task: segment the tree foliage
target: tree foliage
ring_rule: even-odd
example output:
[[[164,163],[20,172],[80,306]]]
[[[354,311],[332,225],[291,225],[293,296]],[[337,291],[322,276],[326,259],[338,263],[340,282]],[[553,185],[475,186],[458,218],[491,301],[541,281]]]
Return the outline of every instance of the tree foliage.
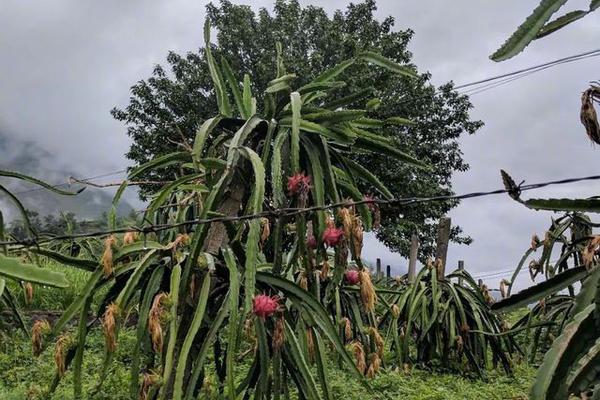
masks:
[[[413,34],[411,30],[395,30],[392,16],[378,22],[374,16],[376,6],[373,0],[351,5],[344,11],[336,11],[330,18],[322,7],[301,7],[297,1],[278,0],[271,14],[265,8],[255,12],[248,6],[235,5],[228,1],[207,7],[208,18],[217,30],[216,39],[218,47],[213,50],[215,60],[227,59],[232,70],[252,77],[252,90],[256,94],[258,109],[263,106],[263,91],[268,87],[275,64],[277,42],[282,43],[282,60],[288,72],[296,75],[294,83],[300,85],[310,82],[320,72],[354,56],[365,50],[374,51],[401,64],[409,64],[412,56],[406,48]],[[469,118],[470,103],[467,97],[457,94],[449,83],[436,89],[429,81],[431,76],[425,72],[413,80],[383,68],[373,68],[365,64],[355,64],[347,68],[344,85],[334,91],[338,99],[351,95],[349,108],[360,108],[368,99],[370,116],[384,120],[389,117],[401,115],[411,120],[411,124],[387,125],[380,132],[391,139],[393,146],[410,153],[432,166],[433,171],[413,171],[395,159],[365,153],[351,154],[353,159],[369,166],[369,170],[382,178],[394,196],[423,196],[452,194],[451,177],[453,172],[468,170],[468,165],[463,161],[458,140],[462,133],[474,133],[482,124]],[[152,77],[140,81],[131,88],[130,102],[125,108],[112,110],[113,116],[127,125],[127,131],[133,142],[127,156],[138,166],[157,156],[169,153],[178,147],[178,142],[188,144],[193,138],[198,122],[213,116],[217,110],[210,73],[202,48],[197,52],[180,55],[172,52],[167,56],[168,68],[156,65]],[[383,225],[376,235],[387,245],[407,256],[411,234],[418,232],[422,245],[422,258],[432,254],[434,231],[437,219],[458,203],[450,202],[412,206],[401,211],[383,212]],[[172,168],[164,172],[148,172],[144,178],[171,178],[179,172]],[[454,226],[452,238],[458,242],[468,242],[469,238],[460,236],[460,229]],[[156,188],[142,187],[142,196],[150,195]]]

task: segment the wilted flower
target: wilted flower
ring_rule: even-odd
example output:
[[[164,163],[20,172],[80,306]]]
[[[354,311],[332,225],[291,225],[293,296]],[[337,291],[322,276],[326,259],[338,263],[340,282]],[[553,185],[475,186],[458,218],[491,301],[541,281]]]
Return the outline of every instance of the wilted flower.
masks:
[[[587,245],[583,248],[582,255],[583,265],[589,270],[592,265],[593,261],[596,254],[600,248],[600,235],[592,237]]]
[[[153,303],[149,313],[148,325],[148,329],[151,336],[152,345],[155,352],[160,353],[162,352],[163,344],[162,320],[166,312],[164,303],[167,301],[168,297],[167,293],[161,292],[154,297]]]
[[[367,378],[371,378],[375,377],[375,376],[379,370],[381,365],[381,359],[378,353],[371,353],[369,356],[369,366],[365,375],[366,375]]]
[[[285,322],[283,317],[280,317],[276,319],[275,323],[275,327],[273,335],[273,347],[278,350],[281,349],[285,341]]]
[[[399,317],[400,313],[400,309],[397,304],[393,304],[391,307],[391,313],[394,318],[395,319],[397,319]]]
[[[54,358],[58,376],[63,377],[66,371],[66,354],[69,347],[71,343],[71,337],[66,334],[60,336],[57,340],[55,345]]]
[[[288,178],[287,188],[289,195],[297,195],[295,194],[303,195],[307,194],[311,186],[311,180],[310,176],[307,176],[303,173],[298,173]]]
[[[458,335],[455,337],[455,341],[456,349],[458,353],[462,353],[464,348],[464,341],[462,337],[463,336]]]
[[[586,130],[588,137],[595,143],[600,144],[600,127],[597,115],[593,105],[593,99],[597,100],[600,99],[600,87],[592,86],[592,87],[583,92],[581,99],[582,104],[580,114],[580,119]]]
[[[143,376],[142,384],[140,388],[139,396],[139,400],[148,400],[148,395],[151,387],[156,386],[160,384],[161,379],[159,375],[153,372],[149,373],[144,373]]]
[[[510,282],[508,280],[504,279],[503,278],[500,282],[500,292],[503,299],[507,297],[508,291],[508,287],[510,286]]]
[[[326,228],[323,234],[323,241],[326,245],[330,247],[334,247],[338,245],[342,238],[343,238],[344,234],[343,230],[338,228],[333,227],[330,227]]]
[[[328,259],[324,260],[321,267],[320,276],[321,280],[323,280],[327,279],[328,275],[329,275],[330,267],[328,260],[326,260]]]
[[[361,288],[360,293],[361,298],[364,309],[368,312],[374,311],[377,300],[377,296],[373,285],[371,280],[369,270],[364,269],[359,272],[359,279]]]
[[[352,233],[352,241],[355,258],[360,258],[363,244],[363,227],[360,218],[356,217],[353,218]]]
[[[34,291],[32,284],[29,282],[25,282],[23,285],[25,298],[25,302],[28,306],[29,305],[32,303],[33,297],[33,289]]]
[[[32,331],[32,347],[33,355],[37,356],[41,353],[43,346],[43,336],[50,332],[51,328],[47,320],[38,320],[33,324]]]
[[[270,316],[276,312],[279,307],[279,298],[276,296],[270,296],[263,294],[254,297],[253,302],[253,313],[259,317],[263,319]]]
[[[351,344],[351,348],[354,355],[356,365],[357,369],[362,373],[360,374],[364,374],[366,369],[366,365],[365,354],[364,349],[361,343],[357,341],[356,341]]]
[[[104,251],[101,260],[103,267],[104,276],[107,278],[111,276],[113,272],[113,248],[117,243],[117,239],[114,234],[107,237],[104,242]]]
[[[351,269],[353,270],[348,270],[346,271],[344,276],[347,283],[347,284],[351,285],[355,285],[359,283],[359,274],[357,270]]]
[[[261,248],[270,236],[270,222],[268,218],[261,218],[260,222],[262,229],[260,240],[260,242]]]
[[[350,340],[352,337],[352,328],[351,323],[349,318],[345,317],[343,317],[340,321],[340,326],[341,324],[344,330],[344,336],[346,340]]]
[[[369,327],[369,335],[375,346],[377,350],[377,354],[378,354],[380,358],[383,358],[384,346],[384,341],[377,328],[373,327]]]
[[[107,352],[111,353],[115,351],[117,346],[116,335],[116,319],[120,311],[118,307],[115,303],[111,303],[106,309],[102,321],[102,327],[104,332]]]
[[[124,245],[128,245],[132,244],[136,241],[137,241],[139,236],[138,232],[132,231],[128,231],[130,232],[126,232],[123,237],[123,243]]]
[[[531,243],[531,249],[535,251],[540,244],[541,242],[537,234],[535,234],[532,236]]]
[[[351,234],[353,225],[353,213],[349,208],[343,207],[338,211],[338,216],[342,223],[345,237],[349,238]]]
[[[299,274],[299,278],[298,283],[299,287],[300,287],[305,290],[308,290],[308,280],[305,271],[304,271]]]

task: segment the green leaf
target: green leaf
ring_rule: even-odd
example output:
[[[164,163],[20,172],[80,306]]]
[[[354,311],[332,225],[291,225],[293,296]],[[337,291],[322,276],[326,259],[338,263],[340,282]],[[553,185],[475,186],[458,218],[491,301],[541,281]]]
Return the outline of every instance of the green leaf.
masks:
[[[256,99],[252,95],[251,85],[250,78],[248,74],[244,74],[243,89],[243,100],[244,106],[248,114],[248,119],[256,113]]]
[[[397,117],[390,117],[385,120],[385,123],[389,125],[409,126],[413,126],[417,124],[413,121],[405,118]]]
[[[534,11],[500,48],[489,57],[494,61],[499,62],[513,57],[520,52],[533,40],[534,40],[540,31],[555,12],[556,13],[568,0],[541,0],[540,4],[536,7]]]
[[[4,193],[12,202],[18,209],[22,219],[24,226],[27,230],[31,236],[36,237],[38,233],[32,228],[27,211],[18,198],[15,196],[7,189],[4,186],[0,185],[0,193]]]
[[[170,382],[170,378],[173,370],[174,353],[177,340],[177,336],[179,321],[177,311],[179,300],[179,291],[181,276],[181,268],[180,264],[176,264],[173,268],[171,274],[169,298],[171,299],[171,306],[169,320],[169,339],[164,359],[164,363],[163,382]],[[166,400],[168,395],[167,390],[167,385],[162,385],[158,396]]]
[[[75,195],[81,193],[86,187],[82,188],[75,192],[63,190],[59,189],[55,186],[50,185],[43,181],[33,177],[16,172],[3,170],[0,170],[0,176],[19,179],[42,187],[50,191],[63,195]]]
[[[573,358],[578,356],[578,354],[572,354],[571,344],[576,340],[579,333],[584,327],[591,328],[584,323],[591,318],[596,305],[590,305],[579,313],[566,325],[561,334],[553,343],[552,346],[545,356],[541,366],[538,368],[535,380],[530,393],[531,400],[554,399],[558,399],[559,393],[551,389],[557,385],[557,380],[563,381],[565,379],[555,372],[559,369],[568,367],[565,362],[569,358]]]
[[[196,162],[199,162],[202,157],[202,153],[207,139],[214,129],[221,122],[222,118],[221,116],[216,116],[218,117],[211,118],[205,121],[198,129],[196,133],[194,142],[193,147],[193,157]]]
[[[54,287],[65,288],[69,286],[69,283],[66,279],[64,274],[35,266],[37,265],[21,263],[19,259],[0,255],[0,276],[19,281],[25,281]]]
[[[249,110],[245,108],[247,107],[243,100],[242,94],[239,88],[239,83],[235,77],[234,73],[226,59],[223,57],[221,57],[221,62],[223,71],[232,93],[237,107],[240,115],[244,119],[249,118]]]
[[[567,199],[564,198],[560,199],[530,199],[523,202],[529,208],[537,210],[567,211],[587,212],[600,213],[600,199],[596,198],[584,199]]]
[[[406,76],[413,78],[417,77],[417,75],[413,68],[406,66],[401,65],[381,55],[381,54],[370,51],[365,51],[360,53],[359,57],[364,60],[368,62],[379,66],[387,69],[394,73]]]
[[[570,285],[582,279],[587,275],[587,271],[585,267],[581,266],[575,268],[571,268],[547,280],[523,290],[504,299],[493,304],[491,308],[497,312],[508,312],[528,305],[534,302],[542,299],[551,294],[556,293]]]
[[[389,199],[393,198],[393,195],[381,181],[373,174],[366,168],[357,163],[350,159],[346,158],[345,161],[348,166],[353,174],[359,178],[370,184],[382,194],[385,198]]]
[[[324,82],[329,81],[333,79],[342,73],[346,69],[355,63],[356,59],[352,58],[352,59],[347,60],[340,63],[319,75],[313,82],[317,83],[318,82]]]
[[[139,307],[138,318],[136,330],[136,341],[131,358],[130,381],[130,395],[132,399],[138,396],[139,390],[140,359],[142,350],[149,341],[147,332],[147,324],[152,302],[160,286],[165,269],[161,268],[156,268],[152,273],[144,290],[141,295],[141,301]]]
[[[292,173],[295,174],[300,172],[300,161],[299,163],[300,153],[299,138],[300,132],[301,110],[302,104],[300,95],[297,91],[290,94],[290,102],[292,113],[291,130],[290,153],[291,157]]]
[[[231,116],[231,108],[222,76],[212,54],[210,39],[210,23],[208,18],[206,18],[204,26],[204,30],[205,52],[210,74],[214,85],[218,108],[221,115],[229,117]]]
[[[579,10],[575,10],[568,13],[548,23],[542,27],[534,39],[538,39],[548,35],[562,28],[571,23],[584,17],[588,14],[588,11]]]
[[[285,195],[283,187],[283,179],[282,156],[282,149],[288,136],[288,131],[284,130],[279,133],[274,142],[273,147],[273,153],[271,161],[271,177],[273,196],[273,200],[276,207],[283,207],[285,200]]]
[[[187,400],[191,400],[199,378],[201,373],[204,368],[204,364],[210,348],[215,340],[227,315],[229,308],[227,305],[228,301],[229,293],[223,302],[206,335],[196,358],[191,375],[187,386],[185,398]]]
[[[39,248],[32,248],[29,250],[33,253],[47,257],[59,262],[63,265],[71,266],[85,270],[91,272],[95,271],[99,265],[98,261],[89,260],[71,257],[64,255],[64,254],[47,249],[38,247]]]
[[[409,155],[386,143],[368,138],[364,136],[359,136],[356,140],[355,147],[384,155],[388,155],[398,160],[414,166],[428,170],[432,168],[427,164]]]
[[[173,398],[178,399],[182,398],[183,392],[183,383],[186,372],[187,360],[194,340],[201,326],[208,300],[211,281],[210,272],[205,275],[199,296],[198,303],[195,308],[194,316],[189,329],[182,344],[177,367],[176,372],[173,390]]]
[[[245,301],[244,306],[246,311],[250,310],[255,289],[255,277],[257,266],[261,228],[260,219],[254,219],[249,221],[249,230],[246,245],[246,256],[244,282],[245,284]],[[251,163],[253,168],[255,180],[255,185],[249,203],[251,213],[259,213],[262,209],[262,205],[264,200],[265,180],[265,170],[261,160],[257,153],[247,147],[243,147],[238,149]]]
[[[229,302],[228,306],[230,316],[227,330],[228,340],[228,349],[226,357],[226,385],[230,400],[236,400],[235,373],[235,357],[237,353],[237,338],[239,326],[238,327],[239,287],[239,279],[237,266],[231,249],[228,247],[223,250],[224,257],[229,273]]]
[[[317,123],[323,123],[331,125],[336,124],[341,122],[345,122],[354,121],[364,116],[366,111],[362,110],[340,110],[338,111],[325,111],[314,113],[306,114],[302,117],[307,120],[313,121]]]

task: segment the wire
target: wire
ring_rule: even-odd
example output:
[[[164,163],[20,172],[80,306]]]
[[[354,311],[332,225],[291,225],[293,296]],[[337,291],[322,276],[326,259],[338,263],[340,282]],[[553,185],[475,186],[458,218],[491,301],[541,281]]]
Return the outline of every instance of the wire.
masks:
[[[44,243],[82,238],[105,236],[116,233],[137,232],[144,234],[182,227],[209,224],[217,222],[228,222],[249,220],[269,217],[282,218],[318,211],[322,211],[334,208],[374,204],[381,205],[400,206],[428,202],[448,200],[468,199],[506,193],[512,193],[514,189],[503,188],[489,191],[472,192],[459,195],[434,196],[430,197],[417,197],[382,199],[364,199],[359,201],[349,202],[345,201],[324,205],[300,208],[283,208],[270,210],[257,213],[238,216],[224,216],[202,219],[196,219],[170,224],[154,224],[141,227],[134,226],[93,232],[58,236],[39,240],[31,239],[7,241],[1,241],[0,245],[21,245],[26,248]],[[558,185],[591,180],[600,180],[600,174],[586,177],[573,178],[523,185],[519,187],[519,192],[537,189],[553,185]]]
[[[562,64],[576,61],[587,58],[590,56],[594,57],[600,55],[600,48],[598,49],[592,50],[558,59],[540,64],[532,66],[511,72],[486,78],[484,79],[459,85],[454,88],[456,90],[489,82],[500,79],[517,75],[534,70],[541,70]]]

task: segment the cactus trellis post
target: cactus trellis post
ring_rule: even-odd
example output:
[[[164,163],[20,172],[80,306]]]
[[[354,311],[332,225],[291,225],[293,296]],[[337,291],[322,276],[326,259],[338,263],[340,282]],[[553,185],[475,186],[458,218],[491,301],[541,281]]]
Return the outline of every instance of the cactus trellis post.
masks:
[[[414,233],[411,238],[411,245],[409,257],[408,276],[408,283],[412,283],[414,280],[416,272],[416,265],[419,245],[418,236]]]
[[[436,254],[436,260],[441,260],[441,268],[438,269],[438,279],[442,280],[445,276],[445,271],[447,255],[449,240],[450,236],[451,222],[451,218],[447,217],[442,217],[439,222],[438,229],[437,243]]]

